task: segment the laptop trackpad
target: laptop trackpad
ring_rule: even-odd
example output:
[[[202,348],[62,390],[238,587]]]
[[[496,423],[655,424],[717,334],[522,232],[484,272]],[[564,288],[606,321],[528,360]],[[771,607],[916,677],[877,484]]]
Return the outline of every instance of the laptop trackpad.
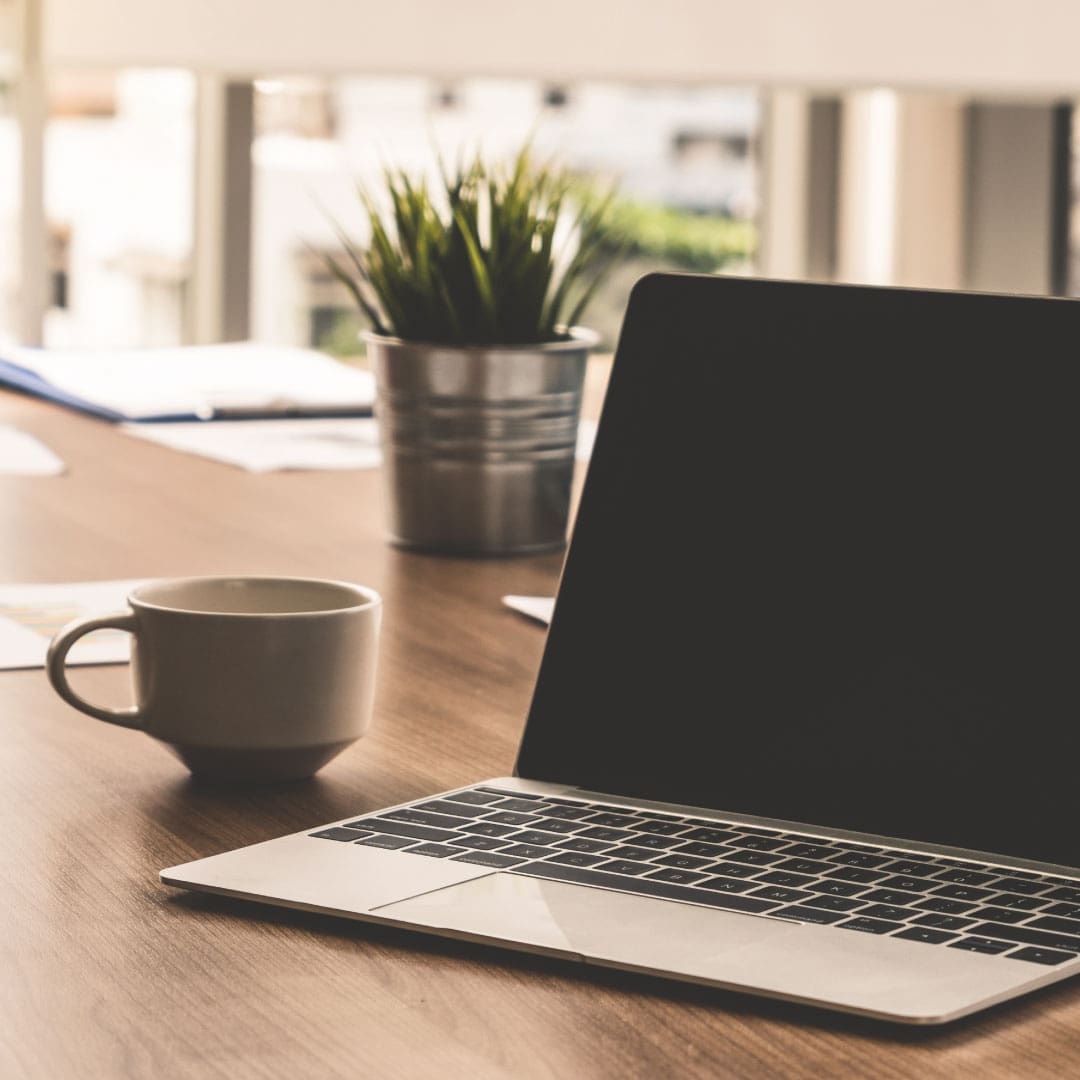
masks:
[[[789,923],[510,874],[497,873],[374,909],[374,915],[477,936],[514,941],[584,957],[607,958],[666,969],[682,968],[681,960],[699,968],[704,956],[739,950],[798,931]]]

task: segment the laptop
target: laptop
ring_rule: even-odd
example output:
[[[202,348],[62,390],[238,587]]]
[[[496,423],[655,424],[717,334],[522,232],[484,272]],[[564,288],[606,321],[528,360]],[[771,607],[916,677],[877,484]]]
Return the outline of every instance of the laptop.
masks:
[[[947,1022],[1080,972],[1080,420],[1080,303],[1064,300],[655,274],[634,287],[514,773],[161,871],[166,884],[917,1024]]]

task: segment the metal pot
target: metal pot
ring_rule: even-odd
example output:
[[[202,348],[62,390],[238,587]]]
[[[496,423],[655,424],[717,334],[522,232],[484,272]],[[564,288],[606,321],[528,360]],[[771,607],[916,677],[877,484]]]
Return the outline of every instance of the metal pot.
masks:
[[[391,541],[402,547],[444,553],[479,555],[512,555],[560,548],[565,542],[582,388],[588,354],[599,338],[592,332],[574,327],[566,340],[533,346],[450,346],[409,342],[372,333],[364,334],[377,383],[376,411],[383,454],[384,502]]]

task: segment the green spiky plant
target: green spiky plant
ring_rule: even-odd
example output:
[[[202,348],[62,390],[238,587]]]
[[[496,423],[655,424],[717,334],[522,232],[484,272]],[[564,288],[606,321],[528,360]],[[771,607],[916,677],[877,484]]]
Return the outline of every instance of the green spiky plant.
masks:
[[[562,168],[534,161],[527,146],[505,165],[488,165],[478,154],[451,174],[440,162],[440,183],[412,179],[401,169],[384,172],[385,210],[370,190],[358,192],[371,234],[366,247],[356,244],[337,228],[349,264],[327,257],[331,272],[348,289],[374,332],[412,341],[454,345],[529,345],[564,339],[567,327],[576,325],[618,253],[611,211],[614,193],[584,186]]]

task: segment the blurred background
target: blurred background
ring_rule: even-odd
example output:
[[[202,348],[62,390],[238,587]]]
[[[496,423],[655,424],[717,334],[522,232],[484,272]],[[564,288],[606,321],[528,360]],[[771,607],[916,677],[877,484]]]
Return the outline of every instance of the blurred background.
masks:
[[[549,0],[543,5],[474,0],[398,0],[390,6],[358,0],[184,0],[0,0],[0,336],[53,346],[161,345],[245,339],[318,346],[341,356],[357,352],[357,316],[321,257],[338,249],[330,219],[363,236],[354,184],[372,181],[387,164],[422,171],[467,149],[510,154],[527,138],[583,175],[617,183],[631,250],[588,319],[612,346],[631,283],[655,268],[1065,295],[1079,294],[1074,119],[1080,95],[1080,5],[1047,0],[960,0],[883,5],[847,0],[670,0],[661,6],[599,0]]]

